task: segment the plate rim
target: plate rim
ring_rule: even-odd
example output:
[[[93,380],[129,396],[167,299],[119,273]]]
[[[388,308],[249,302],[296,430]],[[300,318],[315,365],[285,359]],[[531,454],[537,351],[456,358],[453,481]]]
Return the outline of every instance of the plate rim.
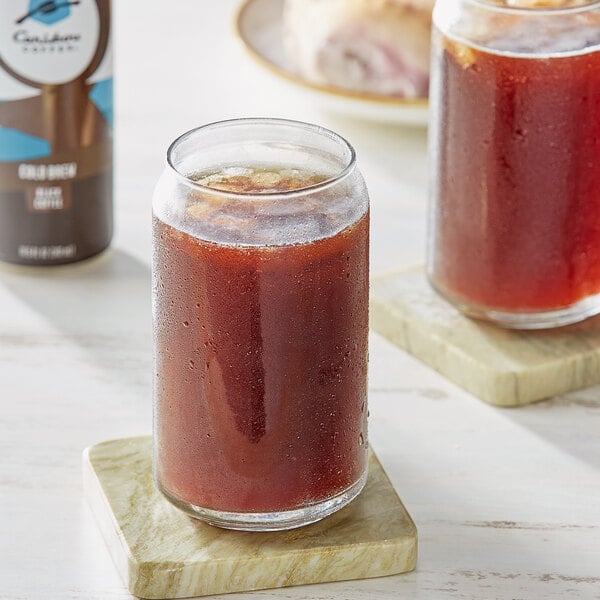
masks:
[[[234,19],[234,27],[236,35],[250,57],[263,67],[275,74],[297,85],[316,91],[336,96],[348,100],[356,100],[369,103],[373,105],[381,105],[400,108],[413,109],[428,109],[430,99],[421,97],[413,98],[389,97],[361,92],[356,92],[322,84],[313,83],[290,71],[273,63],[258,51],[247,38],[242,31],[242,24],[246,11],[258,0],[242,0],[236,11]]]

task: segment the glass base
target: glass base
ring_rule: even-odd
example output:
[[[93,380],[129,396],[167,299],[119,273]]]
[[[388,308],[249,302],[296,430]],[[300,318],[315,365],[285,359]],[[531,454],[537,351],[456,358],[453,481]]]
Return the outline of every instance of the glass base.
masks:
[[[489,322],[507,329],[532,330],[547,329],[570,325],[584,320],[600,313],[600,294],[589,296],[570,306],[546,311],[534,311],[528,312],[524,311],[514,312],[505,311],[483,307],[479,305],[467,303],[439,288],[430,279],[430,283],[436,292],[464,314],[469,317]]]
[[[354,484],[337,495],[324,501],[298,509],[286,511],[258,513],[241,513],[221,511],[203,508],[180,500],[172,496],[156,481],[157,487],[164,497],[176,507],[191,516],[211,525],[227,529],[260,532],[277,531],[297,528],[320,520],[344,507],[357,497],[364,487],[368,474],[366,469],[361,478]]]

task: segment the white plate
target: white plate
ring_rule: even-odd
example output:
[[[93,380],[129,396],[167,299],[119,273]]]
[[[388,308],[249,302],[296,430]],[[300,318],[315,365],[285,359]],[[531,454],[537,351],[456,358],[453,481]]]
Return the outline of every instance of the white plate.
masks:
[[[236,26],[238,35],[251,56],[262,66],[281,79],[290,83],[326,108],[354,116],[380,121],[409,125],[426,126],[428,119],[428,102],[426,98],[406,99],[362,94],[311,83],[300,76],[286,58],[282,41],[282,16],[283,0],[245,0],[239,9],[236,19]]]

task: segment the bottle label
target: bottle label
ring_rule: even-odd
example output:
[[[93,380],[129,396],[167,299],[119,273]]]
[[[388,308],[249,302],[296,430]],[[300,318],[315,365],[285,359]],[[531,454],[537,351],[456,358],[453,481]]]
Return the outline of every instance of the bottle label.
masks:
[[[106,246],[112,232],[112,59],[110,39],[110,0],[2,0],[0,7],[0,259],[28,263],[68,262],[94,253]]]

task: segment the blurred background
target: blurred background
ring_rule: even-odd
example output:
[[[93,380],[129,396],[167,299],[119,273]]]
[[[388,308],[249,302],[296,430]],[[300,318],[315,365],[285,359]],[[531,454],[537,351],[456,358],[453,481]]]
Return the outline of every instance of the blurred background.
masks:
[[[369,111],[369,119],[348,116],[348,108],[339,109],[328,93],[312,93],[278,75],[253,59],[236,33],[235,23],[240,1],[226,0],[216,3],[179,0],[171,4],[153,3],[151,9],[136,1],[115,2],[115,77],[116,195],[117,225],[114,246],[118,248],[133,236],[141,238],[138,258],[146,261],[149,255],[149,222],[140,221],[140,206],[149,208],[153,186],[164,165],[166,148],[180,134],[200,124],[223,119],[252,116],[282,117],[313,122],[333,129],[348,138],[357,150],[359,165],[367,182],[372,197],[373,251],[373,271],[383,271],[421,260],[424,254],[424,238],[426,170],[426,132],[423,126],[403,126],[403,112],[388,119],[377,117],[377,109]],[[404,241],[400,255],[397,239]]]

